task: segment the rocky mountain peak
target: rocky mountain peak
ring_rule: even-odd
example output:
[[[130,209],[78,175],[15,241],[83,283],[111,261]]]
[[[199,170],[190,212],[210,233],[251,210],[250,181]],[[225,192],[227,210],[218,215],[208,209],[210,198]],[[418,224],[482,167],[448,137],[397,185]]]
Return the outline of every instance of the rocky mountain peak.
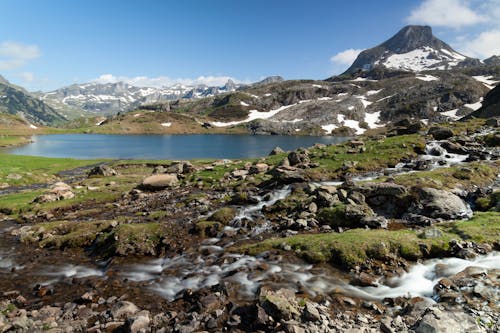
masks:
[[[451,47],[432,35],[432,28],[428,26],[408,25],[403,28],[395,35],[380,46],[384,47],[390,51],[400,54],[409,52],[422,47],[430,47],[436,49],[445,49],[449,51],[454,51]]]
[[[376,67],[384,67],[390,69],[417,72],[427,70],[444,70],[456,67],[466,67],[480,65],[480,60],[469,58],[455,51],[451,46],[434,36],[430,26],[407,25],[392,37],[383,43],[375,47],[365,50],[359,54],[357,58],[345,74],[355,73],[360,70],[364,71],[372,69]]]

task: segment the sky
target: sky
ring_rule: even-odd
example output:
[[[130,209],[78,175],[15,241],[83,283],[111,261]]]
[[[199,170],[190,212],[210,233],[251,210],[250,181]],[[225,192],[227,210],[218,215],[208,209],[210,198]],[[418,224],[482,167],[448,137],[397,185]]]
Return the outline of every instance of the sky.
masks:
[[[500,0],[384,0],[372,1],[302,0],[74,0],[0,0],[0,74],[12,82],[33,91],[37,90],[48,91],[75,83],[124,81],[139,86],[162,86],[176,83],[222,85],[230,78],[239,82],[254,82],[272,75],[279,75],[287,79],[324,79],[344,71],[352,62],[360,51],[380,44],[408,24],[430,25],[435,35],[463,54],[483,59],[495,54],[500,55]]]

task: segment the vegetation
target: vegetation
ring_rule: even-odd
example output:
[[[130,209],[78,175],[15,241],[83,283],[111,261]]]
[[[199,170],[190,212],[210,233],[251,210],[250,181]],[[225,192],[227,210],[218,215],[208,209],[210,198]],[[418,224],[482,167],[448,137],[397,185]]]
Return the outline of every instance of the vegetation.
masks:
[[[267,250],[283,248],[283,244],[288,244],[297,255],[311,262],[328,262],[349,269],[361,264],[369,260],[383,260],[388,258],[392,255],[397,255],[409,260],[414,260],[428,256],[446,256],[449,249],[449,243],[452,239],[465,240],[472,240],[479,243],[498,244],[500,237],[500,213],[496,212],[476,213],[473,219],[466,221],[443,223],[419,231],[413,230],[378,230],[354,229],[341,233],[303,234],[284,238],[270,239],[256,244],[246,245],[233,250],[255,255]],[[437,237],[431,238],[425,238],[425,230],[438,229]]]
[[[62,171],[72,169],[97,163],[103,161],[95,160],[81,160],[66,158],[51,158],[31,156],[4,155],[0,154],[0,183],[6,183],[12,186],[27,185],[37,183],[47,183],[56,181],[58,177],[57,174]]]

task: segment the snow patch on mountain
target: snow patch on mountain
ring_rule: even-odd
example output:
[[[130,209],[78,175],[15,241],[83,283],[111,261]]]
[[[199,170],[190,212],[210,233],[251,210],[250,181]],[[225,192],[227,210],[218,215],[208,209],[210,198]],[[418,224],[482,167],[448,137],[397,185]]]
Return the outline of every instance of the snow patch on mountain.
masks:
[[[439,80],[439,78],[431,75],[417,75],[416,78],[417,79],[424,81],[434,81]]]
[[[465,57],[457,53],[448,51],[444,49],[437,50],[427,46],[423,46],[409,52],[400,54],[392,54],[384,60],[379,60],[375,62],[375,66],[380,64],[388,68],[402,70],[418,72],[433,69],[439,69],[443,70],[447,67],[453,67],[457,66],[459,62],[465,59]]]
[[[493,80],[493,76],[473,76],[474,79],[482,83],[489,89],[492,90],[499,81]]]

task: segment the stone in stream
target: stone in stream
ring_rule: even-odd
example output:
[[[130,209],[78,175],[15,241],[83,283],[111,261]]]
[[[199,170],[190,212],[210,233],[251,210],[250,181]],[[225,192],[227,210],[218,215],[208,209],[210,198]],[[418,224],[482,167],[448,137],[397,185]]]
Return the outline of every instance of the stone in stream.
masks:
[[[158,175],[153,175],[145,178],[142,182],[140,186],[142,189],[153,190],[159,190],[172,187],[178,185],[179,181],[176,174],[156,174]]]

